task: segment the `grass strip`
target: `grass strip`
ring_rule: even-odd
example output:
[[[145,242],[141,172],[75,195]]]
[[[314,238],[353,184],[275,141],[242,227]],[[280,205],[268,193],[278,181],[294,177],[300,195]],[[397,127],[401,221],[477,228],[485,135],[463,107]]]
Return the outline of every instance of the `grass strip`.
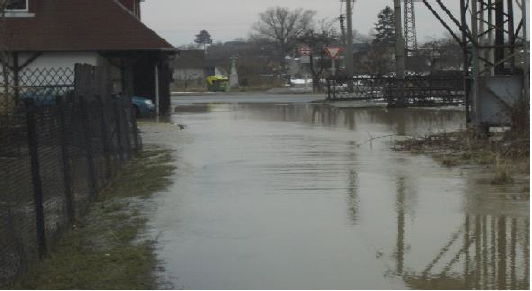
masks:
[[[143,214],[143,208],[147,199],[153,194],[166,188],[172,183],[171,177],[175,169],[172,151],[148,145],[143,151],[125,165],[109,186],[101,191],[97,202],[92,205],[87,215],[75,224],[72,230],[65,235],[53,248],[45,259],[31,267],[27,276],[17,282],[13,289],[158,289],[158,280],[155,271],[158,266],[153,250],[155,241],[142,237],[147,221]]]

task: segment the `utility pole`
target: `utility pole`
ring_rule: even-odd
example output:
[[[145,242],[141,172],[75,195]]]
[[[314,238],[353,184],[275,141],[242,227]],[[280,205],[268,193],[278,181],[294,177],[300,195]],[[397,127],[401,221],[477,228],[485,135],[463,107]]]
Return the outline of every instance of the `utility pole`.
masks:
[[[470,64],[469,63],[470,57],[468,48],[466,45],[462,45],[463,61],[463,70],[465,94],[466,120],[466,124],[469,124],[471,121],[471,102],[470,95],[471,89],[469,80],[470,80],[469,68]],[[467,13],[466,0],[460,0],[461,26],[465,28],[467,25]],[[465,29],[461,29],[461,40],[463,44],[467,43],[467,34]],[[488,58],[486,54],[487,60]],[[488,30],[489,32],[489,25]]]
[[[486,49],[485,57],[491,64],[495,64],[495,56],[493,47],[494,45],[494,27],[493,10],[495,10],[491,7],[493,6],[492,0],[488,0],[487,5],[488,22],[487,26],[488,32],[488,36],[487,45],[491,47],[491,48]],[[491,66],[490,73],[489,71],[489,76],[494,76],[495,74],[495,66]]]
[[[530,75],[529,54],[530,48],[529,46],[527,22],[527,17],[528,9],[526,4],[526,0],[522,0],[521,3],[521,8],[523,16],[522,15],[523,23],[523,37],[525,45],[525,53],[524,60],[525,64],[524,69],[524,77],[525,81],[524,84],[524,89],[525,93],[524,97],[527,98],[530,96]]]
[[[471,23],[472,45],[472,86],[471,90],[475,115],[475,124],[476,134],[478,137],[482,136],[485,131],[482,126],[482,121],[480,97],[479,76],[479,54],[478,45],[479,47],[478,39],[478,4],[477,0],[473,0],[471,3]]]
[[[505,33],[504,26],[505,22],[504,15],[505,17],[504,8],[504,4],[503,0],[495,0],[495,27],[496,25],[495,34],[495,75],[504,75],[505,65],[504,61],[505,55],[505,50],[504,46],[505,42]]]
[[[477,4],[481,7],[477,7],[478,11],[478,20],[479,18],[478,27],[479,38],[478,41],[479,45],[482,46],[486,45],[485,22],[486,24],[485,15],[485,11],[486,9],[484,1],[482,1]],[[485,62],[480,62],[479,65],[479,72],[484,72],[485,70]],[[479,57],[483,57],[487,54],[485,49],[479,49]],[[490,27],[487,28],[490,29]]]
[[[404,39],[403,36],[402,17],[401,0],[394,0],[394,7],[395,29],[395,47],[396,69],[396,77],[399,79],[404,79],[405,63],[404,57],[405,49]]]
[[[346,19],[347,23],[346,44],[346,59],[345,57],[346,63],[345,62],[346,67],[347,77],[352,79],[353,75],[353,42],[352,19],[352,1],[354,0],[345,0],[346,2]]]
[[[345,21],[345,17],[344,15],[340,15],[339,21],[340,19],[340,25],[342,37],[342,42],[345,47],[346,43],[346,34]]]
[[[514,23],[514,19],[513,0],[507,0],[507,7],[506,5],[508,18],[507,25],[508,29],[509,41],[511,45],[509,54],[510,56],[510,72],[511,74],[515,74],[516,67],[515,58],[515,45],[514,47],[516,40],[515,36]]]
[[[398,80],[397,92],[398,96],[398,101],[396,105],[400,107],[404,106],[405,101],[403,94],[403,88],[404,82],[402,81],[405,77],[405,45],[403,36],[402,17],[401,0],[394,0],[394,7],[395,29],[395,54],[396,62],[395,67],[396,73],[396,77]]]

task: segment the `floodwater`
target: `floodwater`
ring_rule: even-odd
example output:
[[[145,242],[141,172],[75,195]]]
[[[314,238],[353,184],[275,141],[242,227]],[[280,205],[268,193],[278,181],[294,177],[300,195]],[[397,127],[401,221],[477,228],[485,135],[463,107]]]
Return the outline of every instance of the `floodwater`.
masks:
[[[215,100],[189,97],[174,100],[175,112],[170,119],[173,124],[186,124],[185,130],[174,133],[163,131],[145,134],[146,142],[155,141],[176,148],[177,168],[173,186],[166,192],[159,194],[150,224],[158,236],[158,258],[162,261],[165,279],[172,283],[172,288],[203,289],[515,289],[529,289],[529,200],[523,194],[528,181],[527,172],[513,186],[492,186],[489,182],[494,173],[480,167],[446,168],[428,156],[392,151],[392,138],[459,129],[464,121],[463,112],[421,109],[389,110],[385,108],[338,109],[322,105],[305,103],[306,99],[291,98],[249,103],[224,103],[223,98]]]

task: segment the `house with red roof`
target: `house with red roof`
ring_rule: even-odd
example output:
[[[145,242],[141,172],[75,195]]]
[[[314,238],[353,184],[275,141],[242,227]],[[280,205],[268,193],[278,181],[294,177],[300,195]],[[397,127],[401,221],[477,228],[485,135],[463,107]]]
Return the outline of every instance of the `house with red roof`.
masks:
[[[169,111],[170,99],[170,83],[172,79],[172,63],[177,51],[173,46],[141,22],[141,0],[8,0],[8,5],[4,13],[2,45],[6,47],[9,53],[9,65],[17,72],[26,68],[42,68],[53,67],[58,68],[73,67],[77,63],[110,67],[114,80],[114,92],[146,97],[158,102],[161,114]]]

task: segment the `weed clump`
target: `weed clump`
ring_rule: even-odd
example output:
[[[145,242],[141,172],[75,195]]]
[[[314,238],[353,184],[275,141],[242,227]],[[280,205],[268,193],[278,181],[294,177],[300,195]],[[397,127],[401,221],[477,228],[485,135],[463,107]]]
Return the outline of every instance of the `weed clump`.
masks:
[[[497,156],[496,161],[495,171],[495,175],[493,179],[491,180],[491,184],[496,185],[502,185],[511,184],[515,181],[514,180],[509,173],[507,165],[503,162],[499,156]]]
[[[452,167],[456,166],[460,164],[460,159],[456,157],[452,156],[445,156],[441,159],[441,163],[445,166],[448,167]]]
[[[476,138],[474,132],[465,130],[456,132],[435,134],[423,137],[413,138],[395,142],[394,149],[400,151],[407,151],[432,155],[446,167],[452,167],[467,164],[473,164],[482,165],[488,167],[494,167],[495,175],[492,180],[492,184],[509,184],[513,183],[511,172],[529,172],[529,138],[519,135],[513,130],[500,134],[495,134],[488,138],[482,139]]]

